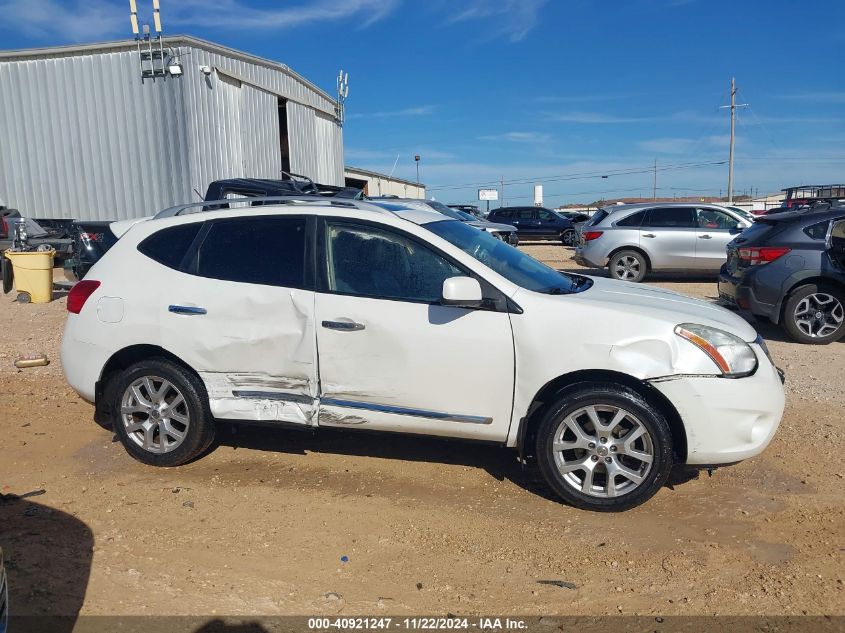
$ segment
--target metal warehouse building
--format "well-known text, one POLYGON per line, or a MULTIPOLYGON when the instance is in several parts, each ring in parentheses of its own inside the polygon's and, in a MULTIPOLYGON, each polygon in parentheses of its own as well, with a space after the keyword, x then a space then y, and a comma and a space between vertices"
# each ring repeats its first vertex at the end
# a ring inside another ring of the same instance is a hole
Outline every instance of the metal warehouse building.
POLYGON ((0 198, 29 217, 111 220, 145 216, 172 205, 200 199, 209 181, 235 177, 279 178, 282 170, 302 174, 325 184, 344 185, 342 130, 334 98, 286 66, 191 37, 177 36, 149 42, 126 41, 100 44, 0 52, 0 198))

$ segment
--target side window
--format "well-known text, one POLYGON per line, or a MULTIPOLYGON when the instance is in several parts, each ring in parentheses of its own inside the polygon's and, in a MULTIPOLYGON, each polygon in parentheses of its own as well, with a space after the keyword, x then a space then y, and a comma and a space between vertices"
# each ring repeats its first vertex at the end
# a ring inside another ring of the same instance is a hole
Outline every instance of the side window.
POLYGON ((465 273, 428 248, 404 236, 377 228, 339 223, 328 223, 326 234, 326 280, 330 291, 366 297, 395 299, 419 302, 436 303, 441 300, 443 280, 451 277, 461 276, 465 273))
POLYGON ((814 224, 805 228, 804 229, 805 234, 812 239, 817 240, 824 240, 826 239, 829 226, 829 221, 825 221, 814 224))
POLYGON ((491 212, 491 214, 498 218, 507 219, 511 219, 513 216, 513 211, 509 210, 496 210, 491 212))
POLYGON ((539 215, 539 219, 543 221, 553 221, 557 219, 557 216, 553 213, 545 209, 541 209, 536 211, 539 215))
POLYGON ((702 208, 702 209, 695 209, 697 225, 699 229, 722 230, 734 229, 738 227, 738 221, 728 214, 722 211, 713 209, 702 208))
POLYGON ((141 253, 166 266, 177 270, 199 232, 202 222, 194 222, 189 224, 185 224, 163 229, 149 236, 138 245, 138 249, 141 253))
POLYGON ((694 228, 693 208, 677 207, 667 207, 665 208, 654 208, 649 210, 644 225, 649 227, 658 228, 694 228))
POLYGON ((615 226, 630 227, 640 227, 646 214, 646 210, 642 210, 632 214, 616 222, 615 226))
POLYGON ((199 249, 197 259, 196 274, 203 277, 245 283, 295 288, 305 288, 305 247, 306 219, 293 217, 256 217, 217 221, 212 224, 199 249))
POLYGON ((517 216, 520 220, 528 220, 535 219, 536 215, 536 211, 532 208, 528 207, 529 208, 519 208, 517 216))

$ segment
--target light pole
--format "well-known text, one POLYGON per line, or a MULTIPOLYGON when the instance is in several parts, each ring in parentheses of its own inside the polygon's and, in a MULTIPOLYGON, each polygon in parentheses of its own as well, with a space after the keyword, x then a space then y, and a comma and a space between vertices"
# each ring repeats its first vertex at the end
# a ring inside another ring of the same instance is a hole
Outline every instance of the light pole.
POLYGON ((418 186, 420 184, 419 171, 420 155, 415 155, 414 158, 416 165, 416 182, 418 186))

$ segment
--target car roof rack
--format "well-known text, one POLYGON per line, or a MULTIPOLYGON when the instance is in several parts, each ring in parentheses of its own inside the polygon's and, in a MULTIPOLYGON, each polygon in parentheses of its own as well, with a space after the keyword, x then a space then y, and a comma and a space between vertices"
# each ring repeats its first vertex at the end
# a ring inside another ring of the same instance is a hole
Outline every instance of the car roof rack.
POLYGON ((251 207, 269 205, 302 204, 321 206, 346 208, 394 214, 394 212, 381 206, 358 200, 348 199, 328 198, 317 195, 296 195, 292 196, 248 197, 248 196, 218 200, 208 200, 169 207, 157 213, 153 219, 158 219, 226 209, 232 204, 247 204, 251 207))

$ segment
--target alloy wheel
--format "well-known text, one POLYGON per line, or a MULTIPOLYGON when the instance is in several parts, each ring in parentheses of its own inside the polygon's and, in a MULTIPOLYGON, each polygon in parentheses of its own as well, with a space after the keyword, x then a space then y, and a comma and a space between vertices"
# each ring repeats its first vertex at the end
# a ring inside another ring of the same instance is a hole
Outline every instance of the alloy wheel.
POLYGON ((614 275, 617 279, 626 280, 636 279, 640 273, 640 263, 637 258, 631 255, 627 255, 618 259, 615 264, 613 269, 614 275))
POLYGON ((190 421, 190 414, 187 403, 183 395, 173 383, 161 377, 151 375, 139 378, 130 384, 124 392, 121 401, 121 421, 130 440, 148 452, 156 454, 168 453, 179 447, 186 438, 190 421))
POLYGON ((631 492, 643 483, 651 470, 654 459, 654 444, 648 430, 640 420, 630 412, 614 405, 589 405, 575 411, 562 420, 555 432, 553 446, 555 464, 564 481, 575 490, 593 497, 608 498, 618 497, 631 492))
POLYGON ((801 332, 812 338, 821 338, 831 335, 841 327, 845 318, 845 309, 840 301, 830 294, 818 292, 811 294, 804 298, 796 305, 793 316, 795 324, 801 332))
POLYGON ((568 230, 563 233, 562 240, 564 245, 570 247, 576 246, 579 241, 578 233, 574 230, 568 230))

